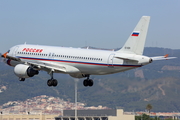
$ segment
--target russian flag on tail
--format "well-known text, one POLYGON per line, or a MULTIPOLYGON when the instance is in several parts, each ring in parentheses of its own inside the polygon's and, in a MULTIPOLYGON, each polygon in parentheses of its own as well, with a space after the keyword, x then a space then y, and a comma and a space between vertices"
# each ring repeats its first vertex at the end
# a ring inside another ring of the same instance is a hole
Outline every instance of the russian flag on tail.
POLYGON ((139 36, 139 32, 133 32, 131 36, 139 36))

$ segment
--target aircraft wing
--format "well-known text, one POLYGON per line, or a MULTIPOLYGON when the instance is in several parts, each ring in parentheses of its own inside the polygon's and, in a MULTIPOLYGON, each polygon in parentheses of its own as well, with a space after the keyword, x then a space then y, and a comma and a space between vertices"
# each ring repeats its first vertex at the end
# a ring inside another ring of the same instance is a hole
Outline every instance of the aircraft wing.
POLYGON ((64 73, 70 74, 75 73, 80 73, 79 69, 78 69, 75 67, 69 65, 61 64, 57 63, 59 64, 55 63, 42 61, 36 61, 32 62, 28 62, 26 63, 34 67, 35 68, 39 69, 40 70, 44 70, 49 72, 50 71, 64 73))
POLYGON ((43 70, 49 72, 51 71, 56 72, 71 74, 74 73, 80 73, 79 69, 78 69, 75 67, 69 65, 61 64, 54 63, 46 61, 22 61, 20 58, 14 57, 7 55, 7 53, 5 53, 0 57, 2 57, 16 61, 20 62, 22 64, 26 64, 32 66, 34 68, 39 70, 43 70))
POLYGON ((21 61, 21 59, 19 58, 14 57, 7 55, 9 53, 7 52, 2 55, 1 56, 1 57, 6 58, 17 61, 21 61))
POLYGON ((158 60, 163 60, 174 59, 178 57, 167 57, 170 55, 167 54, 163 56, 159 56, 151 57, 151 58, 153 61, 158 60))
POLYGON ((65 67, 61 65, 56 66, 58 65, 54 66, 56 65, 52 64, 47 62, 43 62, 39 61, 40 62, 35 61, 37 62, 29 62, 25 63, 33 67, 34 68, 38 69, 38 70, 53 71, 66 73, 67 72, 65 67))

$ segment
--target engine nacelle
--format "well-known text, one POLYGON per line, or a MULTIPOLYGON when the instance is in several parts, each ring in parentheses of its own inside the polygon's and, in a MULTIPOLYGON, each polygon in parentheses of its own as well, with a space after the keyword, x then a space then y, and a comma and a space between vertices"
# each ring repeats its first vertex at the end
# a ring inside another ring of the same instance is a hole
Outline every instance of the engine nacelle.
POLYGON ((19 64, 14 67, 14 71, 15 75, 21 78, 24 78, 33 77, 33 76, 38 74, 40 72, 37 70, 35 70, 31 67, 27 65, 21 64, 19 64))

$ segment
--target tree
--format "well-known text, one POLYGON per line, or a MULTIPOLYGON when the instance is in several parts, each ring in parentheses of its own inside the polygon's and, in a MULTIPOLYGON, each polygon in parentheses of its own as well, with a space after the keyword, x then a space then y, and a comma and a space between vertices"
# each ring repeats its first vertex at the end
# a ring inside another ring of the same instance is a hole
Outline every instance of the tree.
POLYGON ((153 108, 151 104, 147 104, 146 108, 150 114, 150 110, 153 108))
POLYGON ((155 118, 151 118, 150 116, 146 114, 143 114, 139 116, 135 116, 135 120, 160 120, 160 118, 156 116, 155 118))

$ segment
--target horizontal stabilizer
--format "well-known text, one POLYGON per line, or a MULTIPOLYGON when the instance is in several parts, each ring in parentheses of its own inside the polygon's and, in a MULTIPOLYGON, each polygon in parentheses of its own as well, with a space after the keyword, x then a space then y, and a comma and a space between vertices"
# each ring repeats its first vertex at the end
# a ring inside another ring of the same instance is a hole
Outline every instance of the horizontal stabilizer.
POLYGON ((139 61, 132 58, 124 57, 120 57, 116 56, 118 57, 115 56, 115 58, 126 60, 129 60, 137 62, 139 61))
POLYGON ((174 59, 178 57, 167 57, 170 55, 167 54, 163 56, 159 56, 151 57, 151 58, 153 61, 158 60, 163 60, 174 59))

